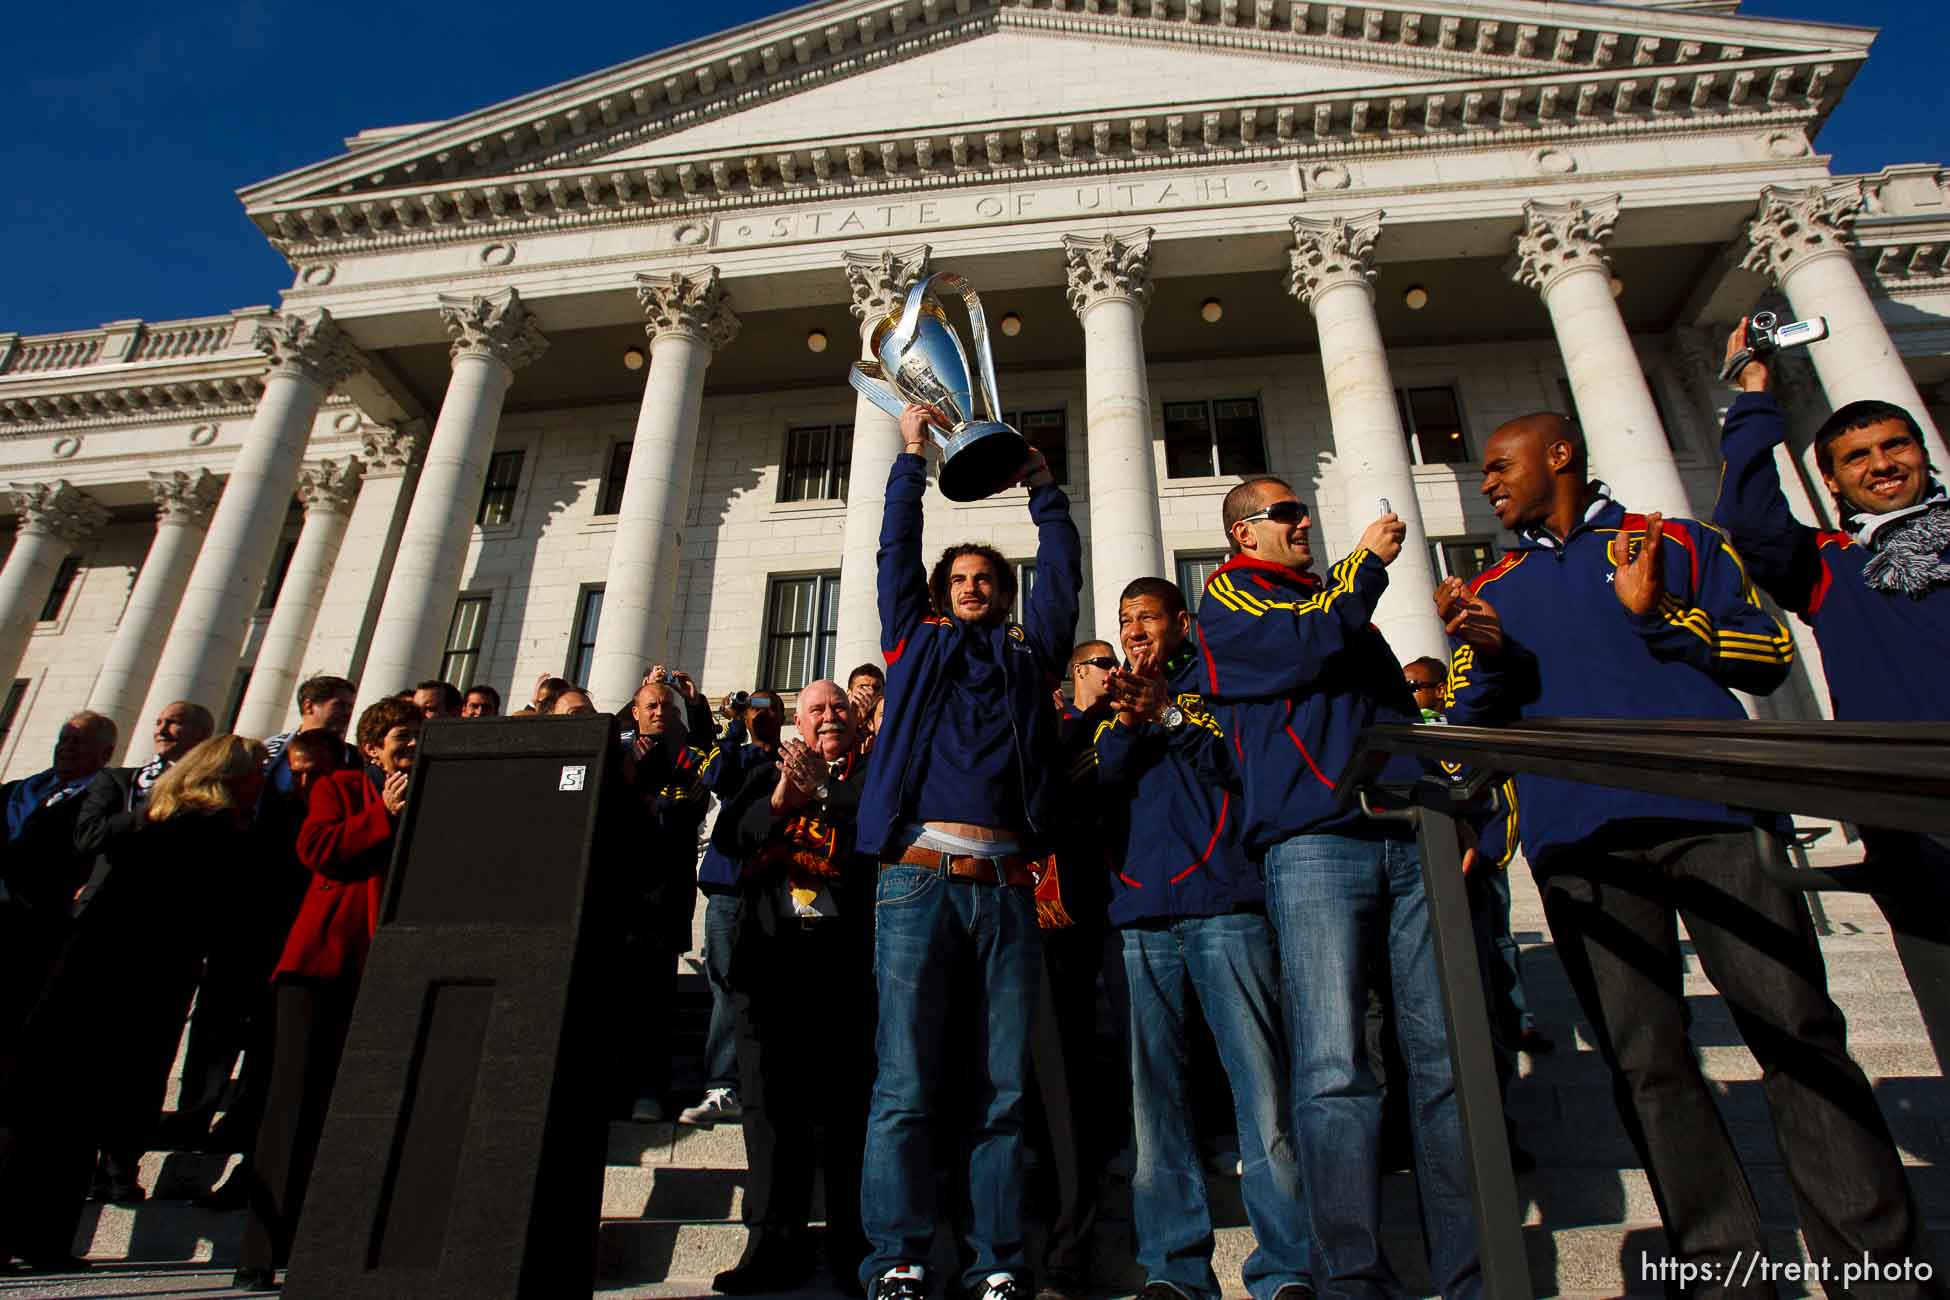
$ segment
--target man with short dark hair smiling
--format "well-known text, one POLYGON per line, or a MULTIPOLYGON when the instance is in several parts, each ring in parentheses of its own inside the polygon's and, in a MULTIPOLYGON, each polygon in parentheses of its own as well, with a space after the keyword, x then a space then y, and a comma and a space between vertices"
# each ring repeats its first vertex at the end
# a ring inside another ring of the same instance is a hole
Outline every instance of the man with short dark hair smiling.
MULTIPOLYGON (((1742 1037, 1763 1068, 1772 1117, 1811 1256, 1833 1269, 1867 1260, 1892 1267, 1917 1253, 1918 1218, 1894 1145, 1863 1071, 1847 1056, 1843 1015, 1828 997, 1823 962, 1805 902, 1766 877, 1755 846, 1754 816, 1714 803, 1525 774, 1516 777, 1517 834, 1536 877, 1557 951, 1613 1075, 1616 1100, 1644 1166, 1675 1258, 1725 1276, 1739 1256, 1768 1249, 1751 1190, 1689 1040, 1677 924, 1682 919, 1701 969, 1735 1010, 1742 1037)), ((1633 514, 1587 474, 1586 448, 1579 430, 1563 416, 1541 412, 1504 423, 1485 444, 1482 492, 1518 545, 1468 587, 1453 578, 1438 586, 1435 603, 1453 639, 1450 722, 1497 726, 1537 716, 1745 720, 1733 688, 1765 694, 1786 679, 1792 654, 1786 631, 1764 610, 1731 544, 1715 529, 1692 520, 1633 514)), ((1924 1295, 1921 1285, 1879 1293, 1924 1295)))
POLYGON ((1021 1208, 1023 1103, 1030 1023, 1039 981, 1040 945, 1028 858, 1057 811, 1056 718, 1050 698, 1073 643, 1081 579, 1080 541, 1067 501, 1038 452, 1019 471, 1039 537, 1037 581, 1019 624, 1009 621, 1016 591, 1013 568, 992 546, 950 546, 930 573, 922 563, 922 511, 931 411, 909 406, 899 425, 905 448, 889 474, 878 559, 881 647, 888 666, 885 713, 867 776, 856 833, 860 852, 877 857, 876 976, 879 999, 878 1062, 862 1194, 862 1223, 872 1249, 860 1275, 879 1300, 924 1300, 937 1223, 933 1163, 934 1107, 946 1042, 961 1038, 973 1046, 972 1115, 948 1119, 970 1135, 968 1253, 960 1284, 972 1300, 1027 1300, 1027 1266, 1021 1208), (981 1024, 950 1022, 957 986, 984 1017, 981 1024))

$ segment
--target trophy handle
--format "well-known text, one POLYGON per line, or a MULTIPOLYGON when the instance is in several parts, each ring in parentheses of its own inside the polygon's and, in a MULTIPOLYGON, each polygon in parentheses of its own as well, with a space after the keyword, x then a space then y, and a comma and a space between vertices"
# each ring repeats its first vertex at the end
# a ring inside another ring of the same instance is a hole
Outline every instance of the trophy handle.
POLYGON ((985 408, 985 417, 991 421, 999 421, 1001 409, 989 334, 978 294, 960 274, 944 271, 935 273, 916 283, 910 291, 896 335, 899 346, 904 348, 918 327, 921 306, 931 286, 939 282, 944 288, 960 291, 964 305, 970 317, 972 342, 978 365, 977 380, 977 396, 985 408))
POLYGON ((893 388, 882 379, 883 369, 878 362, 861 361, 853 364, 848 371, 849 382, 854 389, 884 412, 898 419, 904 414, 906 403, 893 388))

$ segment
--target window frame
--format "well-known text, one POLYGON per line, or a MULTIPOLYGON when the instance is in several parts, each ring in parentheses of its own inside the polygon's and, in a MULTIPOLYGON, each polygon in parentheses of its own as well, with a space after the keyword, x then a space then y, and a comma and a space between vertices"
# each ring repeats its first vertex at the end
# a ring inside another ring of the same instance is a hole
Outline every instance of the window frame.
POLYGON ((516 525, 519 517, 527 447, 501 447, 491 452, 474 522, 475 527, 485 530, 512 530, 516 525), (490 521, 487 517, 489 503, 496 493, 506 492, 507 513, 505 518, 490 521), (515 469, 512 483, 497 486, 494 476, 495 466, 504 462, 514 457, 515 469))
POLYGON ((836 670, 840 570, 834 569, 766 574, 757 682, 763 688, 789 694, 801 689, 806 683, 833 676, 836 670), (776 627, 777 591, 781 583, 813 581, 812 618, 814 626, 807 632, 782 632, 776 627), (811 649, 806 680, 794 686, 785 686, 780 677, 778 648, 781 637, 810 637, 811 649), (830 633, 819 625, 829 589, 834 613, 834 627, 830 633), (822 645, 826 656, 826 670, 820 671, 822 645))
MULTIPOLYGON (((1060 486, 1068 487, 1071 483, 1070 431, 1069 404, 1065 402, 1042 406, 1023 405, 1003 413, 1000 419, 1018 432, 1034 447, 1034 442, 1024 424, 1030 417, 1054 415, 1061 420, 1061 473, 1052 467, 1053 480, 1060 486)), ((1043 454, 1048 458, 1046 449, 1043 454)))
POLYGON ((853 421, 836 419, 827 423, 811 422, 788 424, 779 459, 779 471, 774 503, 780 505, 845 504, 850 488, 851 459, 855 426, 853 421), (792 457, 795 435, 823 431, 825 439, 821 466, 817 470, 819 491, 812 495, 788 496, 788 488, 794 481, 795 463, 792 457), (844 457, 839 453, 844 431, 844 457))
POLYGON ((450 617, 448 630, 443 642, 439 670, 439 679, 453 684, 464 693, 473 683, 482 679, 481 665, 485 663, 489 621, 494 605, 492 592, 462 592, 456 598, 450 617), (462 607, 477 602, 482 608, 478 624, 478 639, 471 648, 452 649, 456 627, 459 623, 462 607), (471 680, 463 680, 452 671, 457 656, 463 660, 470 655, 474 661, 473 670, 463 675, 471 680))
POLYGON ((629 463, 633 453, 633 439, 625 438, 612 442, 599 482, 595 516, 600 519, 619 515, 626 483, 629 463))
POLYGON ((1188 585, 1185 580, 1186 568, 1188 564, 1216 561, 1212 568, 1217 568, 1230 558, 1230 552, 1224 549, 1200 548, 1173 551, 1173 579, 1184 596, 1188 612, 1196 618, 1204 587, 1203 583, 1188 585))
POLYGON ((1480 545, 1490 552, 1481 572, 1493 566, 1503 557, 1504 549, 1495 534, 1466 533, 1426 537, 1432 573, 1437 584, 1451 576, 1458 576, 1447 562, 1444 547, 1454 545, 1480 545))
POLYGON ((586 689, 589 683, 576 673, 586 652, 590 668, 593 669, 593 657, 602 616, 602 607, 606 593, 606 582, 582 583, 578 590, 563 677, 573 684, 586 689), (592 598, 597 600, 596 627, 589 629, 591 636, 587 642, 582 640, 592 598))
POLYGON ((1272 472, 1272 460, 1267 438, 1266 406, 1260 393, 1225 393, 1215 396, 1164 398, 1159 403, 1157 434, 1164 454, 1163 483, 1186 484, 1216 480, 1239 480, 1272 472), (1249 402, 1253 405, 1258 431, 1259 459, 1257 468, 1225 470, 1221 460, 1218 405, 1231 402, 1249 402), (1172 407, 1200 405, 1204 412, 1210 469, 1204 474, 1174 474, 1172 467, 1171 435, 1169 428, 1172 407))
POLYGON ((1401 422, 1412 468, 1439 468, 1478 464, 1480 457, 1468 417, 1462 386, 1459 382, 1397 383, 1392 390, 1401 422), (1415 391, 1446 390, 1454 403, 1464 455, 1456 460, 1429 461, 1424 459, 1421 444, 1415 428, 1410 394, 1415 391))
POLYGON ((73 552, 63 557, 58 566, 36 622, 39 626, 60 623, 81 578, 85 557, 79 552, 73 552))

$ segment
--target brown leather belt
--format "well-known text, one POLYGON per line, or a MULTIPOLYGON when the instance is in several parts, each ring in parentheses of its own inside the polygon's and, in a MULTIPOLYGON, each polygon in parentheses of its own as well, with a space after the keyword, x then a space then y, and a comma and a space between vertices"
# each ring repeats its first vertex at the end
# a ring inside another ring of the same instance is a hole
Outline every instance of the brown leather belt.
POLYGON ((909 845, 897 860, 880 864, 883 870, 893 866, 913 866, 940 872, 952 880, 991 885, 1000 884, 1034 887, 1034 879, 1029 869, 1028 860, 1019 855, 988 857, 953 855, 909 845))

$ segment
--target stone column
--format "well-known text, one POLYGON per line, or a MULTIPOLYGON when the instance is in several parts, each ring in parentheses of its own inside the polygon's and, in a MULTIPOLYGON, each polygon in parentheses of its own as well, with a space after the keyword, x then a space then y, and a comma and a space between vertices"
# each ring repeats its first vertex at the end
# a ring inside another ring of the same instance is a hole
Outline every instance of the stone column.
POLYGON ((1802 189, 1763 186, 1758 214, 1748 227, 1750 247, 1742 265, 1769 276, 1785 294, 1797 318, 1825 316, 1830 337, 1808 349, 1832 408, 1857 400, 1876 399, 1904 407, 1921 426, 1932 462, 1939 467, 1950 465, 1945 441, 1895 346, 1857 270, 1852 253, 1851 229, 1864 201, 1862 182, 1853 180, 1802 189))
MULTIPOLYGON (((253 343, 273 361, 243 445, 233 463, 155 671, 141 717, 152 717, 167 703, 187 699, 219 713, 228 700, 252 612, 272 562, 314 420, 328 392, 357 369, 362 359, 328 313, 278 317, 256 325, 253 343)), ((130 752, 131 759, 150 755, 148 741, 130 752)))
POLYGON ((450 338, 452 372, 403 529, 361 678, 360 707, 413 685, 435 672, 457 596, 505 397, 515 372, 541 355, 549 346, 513 287, 477 297, 439 297, 439 309, 450 338))
POLYGON ((279 732, 289 709, 326 588, 345 535, 350 512, 359 490, 364 465, 355 457, 342 461, 324 460, 303 468, 296 492, 306 515, 271 618, 258 650, 235 728, 237 734, 261 738, 279 732))
POLYGON ((141 565, 86 706, 115 720, 121 739, 119 753, 128 752, 144 719, 137 715, 146 698, 154 667, 176 615, 221 489, 209 470, 150 473, 150 488, 157 505, 157 531, 141 565))
POLYGON ((12 681, 64 558, 106 523, 107 513, 94 499, 62 479, 48 482, 11 484, 9 493, 18 519, 14 544, 0 570, 0 684, 12 681))
MULTIPOLYGON (((1150 406, 1142 333, 1143 316, 1152 288, 1149 269, 1152 229, 1144 228, 1095 236, 1063 235, 1068 303, 1079 318, 1085 335, 1087 485, 1094 635, 1117 645, 1118 603, 1125 585, 1139 576, 1166 576, 1150 406)), ((1079 639, 1091 634, 1079 627, 1079 639)))
MULTIPOLYGON (((902 449, 898 421, 863 396, 856 400, 842 555, 835 672, 843 675, 861 663, 882 663, 877 592, 877 555, 886 483, 893 461, 902 449)), ((898 307, 913 284, 930 273, 930 247, 924 245, 874 254, 847 253, 842 256, 852 295, 851 312, 861 321, 861 358, 872 359, 867 342, 879 321, 898 307)))
POLYGON ((611 551, 602 610, 588 686, 599 709, 619 712, 633 696, 648 665, 676 646, 670 630, 686 520, 705 373, 715 350, 733 341, 740 324, 714 266, 699 271, 637 276, 638 295, 648 318, 651 359, 611 551))
POLYGON ((1612 293, 1610 271, 1603 246, 1620 211, 1619 195, 1590 202, 1525 202, 1512 277, 1540 292, 1549 313, 1574 394, 1594 476, 1605 481, 1628 510, 1689 515, 1692 511, 1643 370, 1612 293))
POLYGON ((1401 551, 1389 568, 1389 583, 1373 618, 1402 662, 1428 654, 1446 658, 1447 642, 1433 606, 1434 577, 1408 447, 1373 301, 1374 253, 1383 215, 1379 210, 1350 217, 1290 219, 1296 247, 1291 251, 1287 290, 1311 309, 1316 323, 1350 545, 1378 515, 1384 498, 1408 529, 1401 551))

